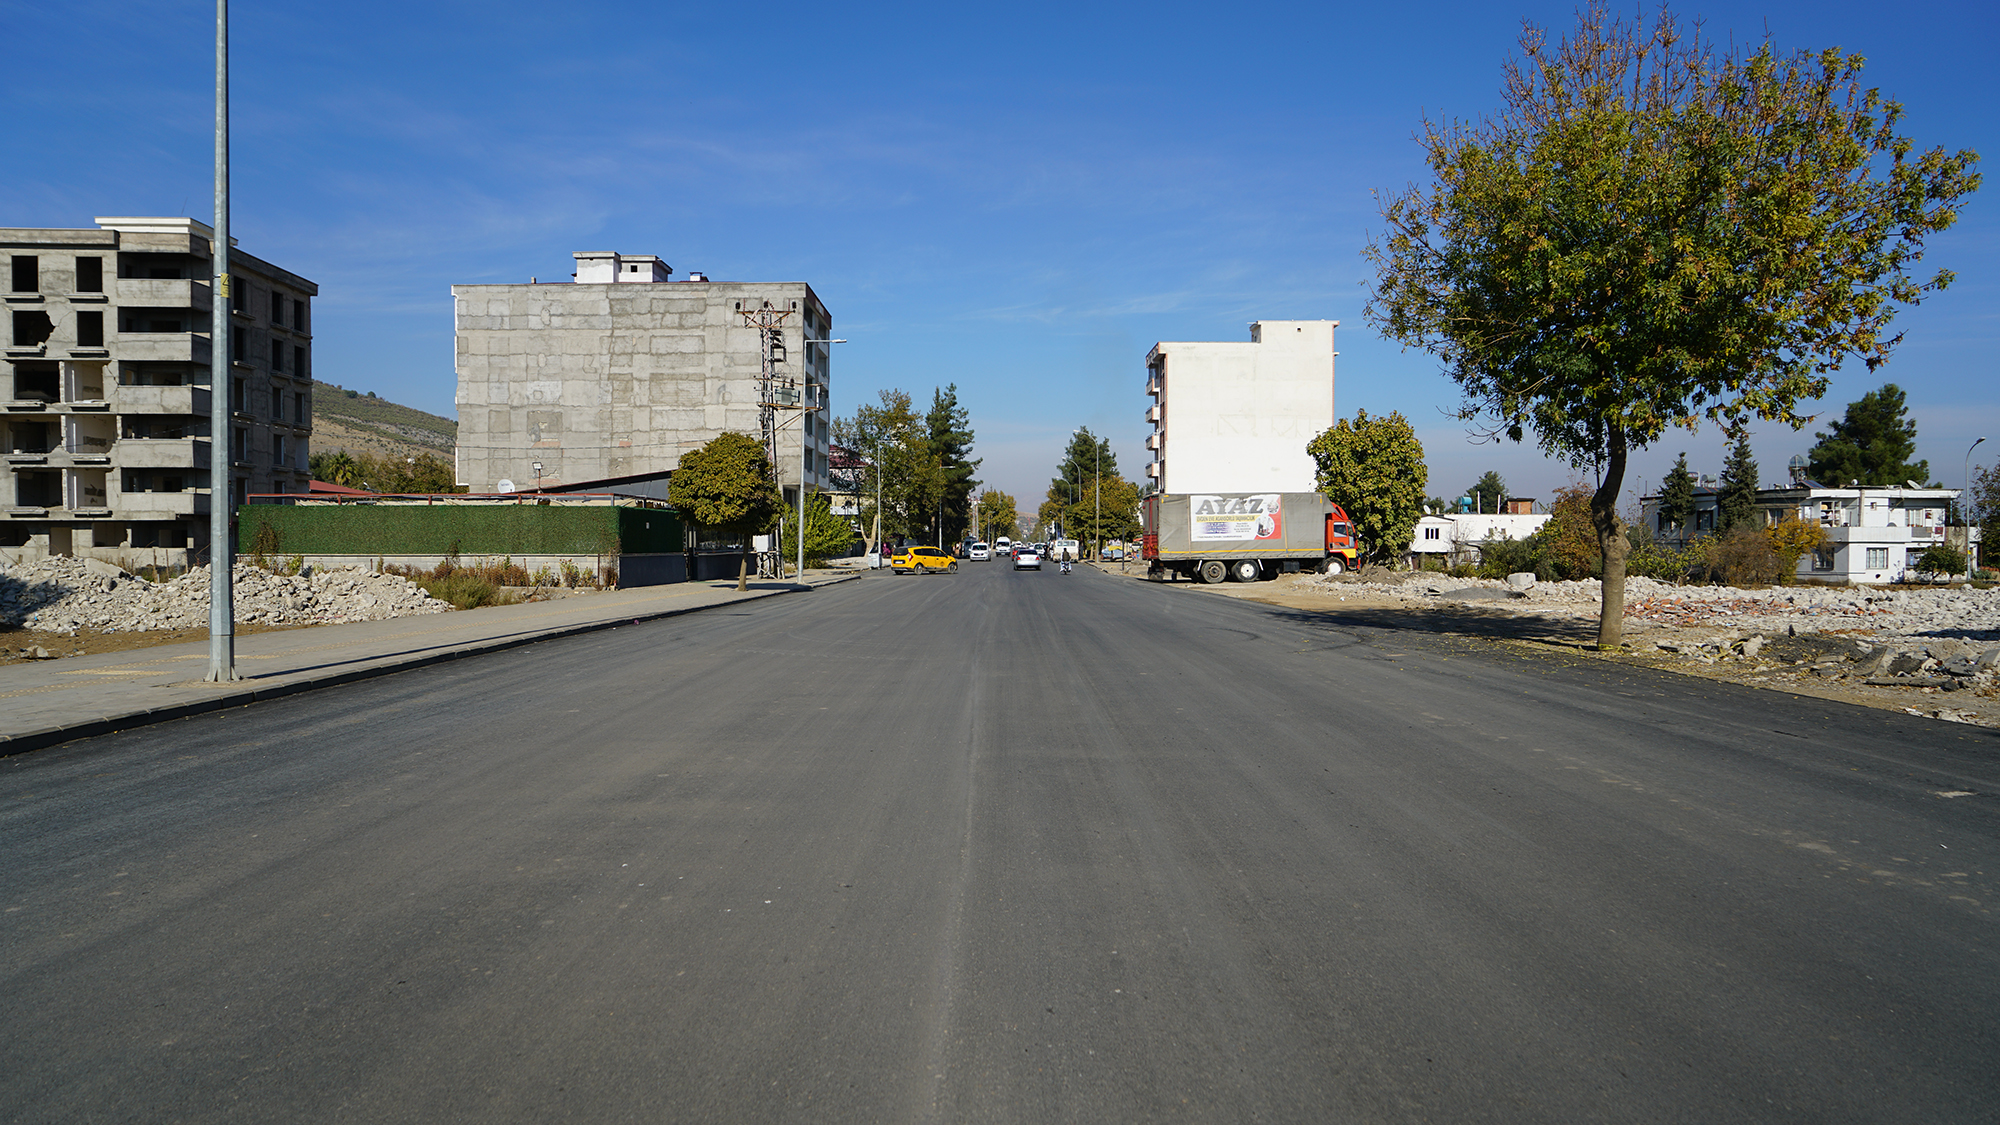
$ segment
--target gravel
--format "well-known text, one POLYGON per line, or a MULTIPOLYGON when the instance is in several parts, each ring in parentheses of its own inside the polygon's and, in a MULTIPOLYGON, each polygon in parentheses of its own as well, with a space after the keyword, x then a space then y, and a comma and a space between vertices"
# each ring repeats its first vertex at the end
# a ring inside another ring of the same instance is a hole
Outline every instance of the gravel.
MULTIPOLYGON (((169 582, 157 584, 129 575, 113 565, 93 560, 57 557, 32 563, 0 566, 0 625, 74 636, 84 627, 105 632, 132 632, 205 627, 208 623, 209 575, 207 567, 195 568, 169 582)), ((310 569, 297 576, 282 576, 244 563, 233 568, 235 622, 278 626, 338 623, 440 613, 452 608, 404 578, 356 569, 310 569)))

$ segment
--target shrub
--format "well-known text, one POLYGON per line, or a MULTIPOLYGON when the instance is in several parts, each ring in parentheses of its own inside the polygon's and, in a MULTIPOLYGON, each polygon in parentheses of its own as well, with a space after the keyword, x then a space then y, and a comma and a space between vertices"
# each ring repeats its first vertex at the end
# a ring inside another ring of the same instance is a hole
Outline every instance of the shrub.
POLYGON ((1704 567, 1711 578, 1719 577, 1726 585, 1737 586, 1774 583, 1782 571, 1782 560, 1764 530, 1740 524, 1708 548, 1704 567))
POLYGON ((461 570, 447 573, 440 577, 425 576, 415 579, 416 583, 433 597, 447 602, 461 610, 496 604, 507 604, 496 584, 469 572, 461 570))
POLYGON ((1933 544, 1925 549, 1915 561, 1914 569, 1922 574, 1947 577, 1966 572, 1969 562, 1967 554, 1944 544, 1933 544))
POLYGON ((1807 554, 1822 546, 1826 538, 1825 533, 1818 523, 1800 520, 1793 513, 1787 513, 1783 520, 1764 529, 1767 538, 1779 561, 1779 579, 1788 582, 1795 578, 1799 561, 1807 554))

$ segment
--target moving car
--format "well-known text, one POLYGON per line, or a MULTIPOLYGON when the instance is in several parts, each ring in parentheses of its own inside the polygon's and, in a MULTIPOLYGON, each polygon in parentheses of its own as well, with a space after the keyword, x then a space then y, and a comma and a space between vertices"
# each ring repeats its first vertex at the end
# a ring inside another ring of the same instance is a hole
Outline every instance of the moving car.
POLYGON ((1014 570, 1030 569, 1040 571, 1041 557, 1032 544, 1019 544, 1014 549, 1014 570))
POLYGON ((954 572, 958 569, 956 560, 943 550, 935 547, 913 546, 900 549, 891 559, 892 573, 899 574, 910 572, 937 571, 954 572))
POLYGON ((991 559, 991 549, 986 542, 974 541, 968 549, 968 557, 975 561, 982 561, 991 559))
POLYGON ((1005 556, 1011 554, 1013 545, 1009 537, 1002 536, 997 539, 994 544, 994 552, 998 555, 1005 556))

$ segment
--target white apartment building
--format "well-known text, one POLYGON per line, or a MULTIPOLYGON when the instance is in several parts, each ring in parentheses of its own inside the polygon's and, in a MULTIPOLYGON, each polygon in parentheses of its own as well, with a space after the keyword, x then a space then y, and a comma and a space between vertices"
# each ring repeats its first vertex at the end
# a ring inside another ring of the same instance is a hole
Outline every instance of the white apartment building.
POLYGON ((1417 521, 1409 551, 1413 559, 1436 558, 1450 565, 1479 563, 1482 559, 1481 545, 1490 540, 1524 540, 1539 530, 1551 517, 1546 513, 1465 513, 1443 514, 1427 513, 1417 521))
POLYGON ((790 495, 803 477, 808 488, 824 488, 829 481, 829 344, 832 322, 826 309, 808 284, 714 282, 697 273, 675 282, 671 267, 655 256, 579 251, 573 282, 454 286, 458 429, 457 480, 475 493, 571 487, 590 482, 656 482, 677 466, 681 456, 728 430, 759 436, 763 332, 742 314, 769 308, 780 322, 773 354, 777 376, 803 395, 804 408, 779 410, 778 480, 790 495))
MULTIPOLYGON (((6 343, 0 388, 0 558, 17 561, 56 555, 95 557, 122 565, 182 566, 207 545, 211 440, 212 228, 191 218, 99 217, 95 229, 0 228, 0 256, 6 257, 6 343)), ((316 284, 231 247, 231 351, 225 388, 232 504, 259 494, 307 492, 312 380, 310 308, 316 284)))
POLYGON ((1145 469, 1152 492, 1312 492, 1316 484, 1316 465, 1306 450, 1308 442, 1335 423, 1334 333, 1339 321, 1261 321, 1251 325, 1249 342, 1160 342, 1147 354, 1147 392, 1154 402, 1145 415, 1153 427, 1146 446, 1153 454, 1145 469))

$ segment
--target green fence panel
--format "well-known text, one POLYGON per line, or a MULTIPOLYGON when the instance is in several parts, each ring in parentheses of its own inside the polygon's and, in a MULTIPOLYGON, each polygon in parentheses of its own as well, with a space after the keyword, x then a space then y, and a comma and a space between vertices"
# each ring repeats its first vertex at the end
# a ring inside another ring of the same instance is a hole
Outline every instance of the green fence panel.
POLYGON ((262 547, 269 554, 296 555, 560 555, 679 552, 682 548, 682 522, 672 510, 523 504, 482 506, 449 504, 431 505, 351 504, 327 505, 256 505, 238 507, 238 552, 248 555, 262 547))

